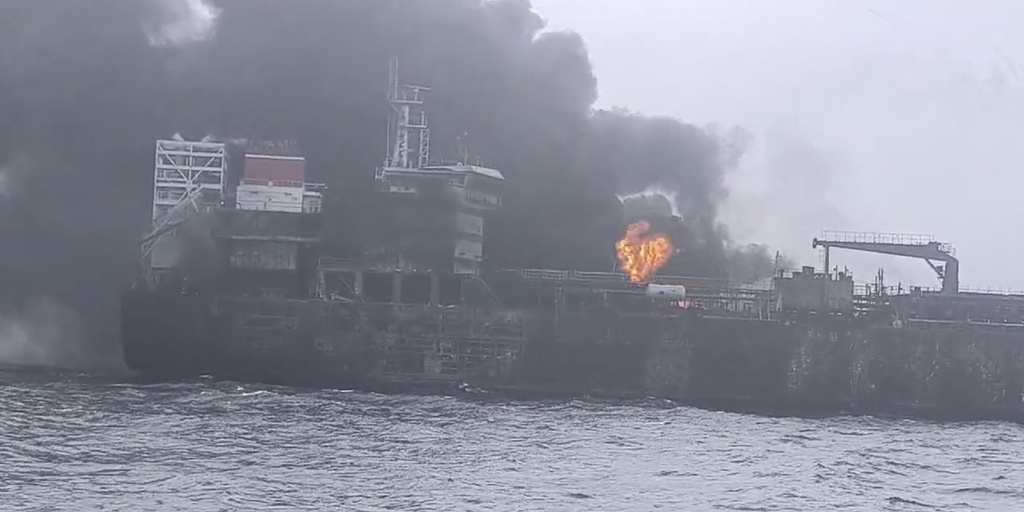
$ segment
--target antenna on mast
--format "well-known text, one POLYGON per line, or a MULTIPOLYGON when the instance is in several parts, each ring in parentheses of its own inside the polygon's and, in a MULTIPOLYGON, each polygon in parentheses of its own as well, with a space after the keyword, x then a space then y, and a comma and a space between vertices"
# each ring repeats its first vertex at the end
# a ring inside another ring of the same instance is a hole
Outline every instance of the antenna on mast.
POLYGON ((422 86, 401 84, 399 78, 399 65, 397 56, 392 56, 390 60, 389 80, 387 96, 391 109, 388 121, 388 154, 384 162, 384 167, 393 168, 421 168, 427 166, 429 161, 429 131, 424 103, 424 93, 430 89, 422 86), (410 146, 412 142, 416 142, 415 165, 410 155, 410 146))

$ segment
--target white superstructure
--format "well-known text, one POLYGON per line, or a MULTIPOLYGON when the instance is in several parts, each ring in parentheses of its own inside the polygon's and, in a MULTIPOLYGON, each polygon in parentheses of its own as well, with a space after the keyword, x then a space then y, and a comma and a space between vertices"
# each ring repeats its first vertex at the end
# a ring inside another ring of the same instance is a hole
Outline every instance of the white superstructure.
POLYGON ((189 206, 197 210, 203 205, 218 206, 223 199, 225 191, 225 173, 227 166, 226 148, 224 143, 200 141, 187 141, 177 138, 169 140, 160 140, 156 141, 152 220, 156 226, 175 207, 187 202, 189 206))

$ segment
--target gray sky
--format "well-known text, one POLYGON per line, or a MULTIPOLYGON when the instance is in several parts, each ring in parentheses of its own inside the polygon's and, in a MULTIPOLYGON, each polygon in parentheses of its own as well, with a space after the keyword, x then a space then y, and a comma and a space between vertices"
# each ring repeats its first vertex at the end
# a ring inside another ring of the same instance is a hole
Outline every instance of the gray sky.
MULTIPOLYGON (((599 80, 600 106, 623 106, 648 114, 664 114, 699 123, 740 124, 753 132, 759 141, 730 181, 733 195, 724 217, 739 240, 771 243, 807 265, 819 263, 809 241, 823 229, 921 233, 932 234, 958 248, 962 286, 1024 289, 1024 234, 1017 228, 1024 215, 1024 88, 1024 36, 1018 22, 1024 18, 1024 0, 630 0, 532 0, 552 29, 570 28, 584 35, 599 80)), ((934 276, 925 263, 836 252, 832 262, 852 267, 859 282, 872 278, 878 266, 885 266, 889 279, 935 286, 934 276)))

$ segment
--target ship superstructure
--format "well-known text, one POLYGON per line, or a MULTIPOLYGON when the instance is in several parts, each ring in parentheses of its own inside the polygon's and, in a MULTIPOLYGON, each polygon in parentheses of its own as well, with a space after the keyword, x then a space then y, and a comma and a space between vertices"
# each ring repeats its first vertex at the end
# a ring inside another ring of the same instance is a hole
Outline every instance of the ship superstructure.
POLYGON ((501 188, 504 177, 500 171, 466 162, 430 163, 429 132, 424 104, 425 87, 400 84, 397 59, 391 59, 388 98, 392 112, 389 121, 390 152, 375 176, 382 189, 389 223, 381 228, 389 235, 382 250, 397 268, 448 271, 461 275, 480 275, 483 258, 483 244, 485 215, 502 207, 501 188))
POLYGON ((179 136, 170 139, 156 141, 151 226, 150 232, 143 238, 141 248, 141 269, 152 284, 173 273, 175 268, 181 264, 183 242, 177 228, 196 214, 207 213, 222 205, 228 189, 226 175, 228 158, 225 144, 208 140, 196 141, 186 141, 179 136))
POLYGON ((294 142, 232 141, 242 148, 241 176, 234 180, 229 179, 229 143, 210 140, 187 141, 178 136, 172 139, 156 141, 152 228, 142 241, 139 286, 155 288, 169 281, 194 280, 209 286, 224 286, 230 289, 248 288, 291 295, 300 293, 305 276, 299 275, 304 259, 308 259, 308 247, 317 243, 324 185, 307 182, 305 160, 294 142))

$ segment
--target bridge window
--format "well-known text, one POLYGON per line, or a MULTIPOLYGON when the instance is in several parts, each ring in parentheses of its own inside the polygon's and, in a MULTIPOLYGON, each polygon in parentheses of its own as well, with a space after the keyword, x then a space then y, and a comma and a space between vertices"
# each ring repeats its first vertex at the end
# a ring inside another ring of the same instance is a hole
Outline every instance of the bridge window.
POLYGON ((329 326, 334 332, 345 333, 355 331, 357 326, 353 319, 346 316, 336 315, 327 316, 329 326))
POLYGON ((431 296, 431 274, 410 274, 401 276, 401 302, 407 304, 429 304, 431 296))
POLYGON ((393 291, 394 275, 390 273, 370 272, 363 275, 363 299, 368 302, 387 303, 393 302, 393 291))
POLYGON ((536 301, 537 307, 542 308, 553 308, 556 304, 556 293, 555 289, 545 287, 537 290, 536 301))
POLYGON ((650 307, 651 302, 642 295, 630 294, 609 294, 608 301, 609 305, 614 309, 624 313, 638 313, 648 311, 650 307))
POLYGON ((460 278, 453 276, 439 276, 438 281, 438 296, 439 304, 443 306, 451 306, 461 304, 462 288, 462 283, 460 278))
POLYGON ((603 305, 603 298, 600 294, 583 292, 569 292, 565 294, 564 303, 566 312, 573 313, 579 313, 603 305))
POLYGON ((326 272, 324 275, 325 287, 325 291, 327 298, 336 298, 355 299, 355 274, 352 272, 326 272))

